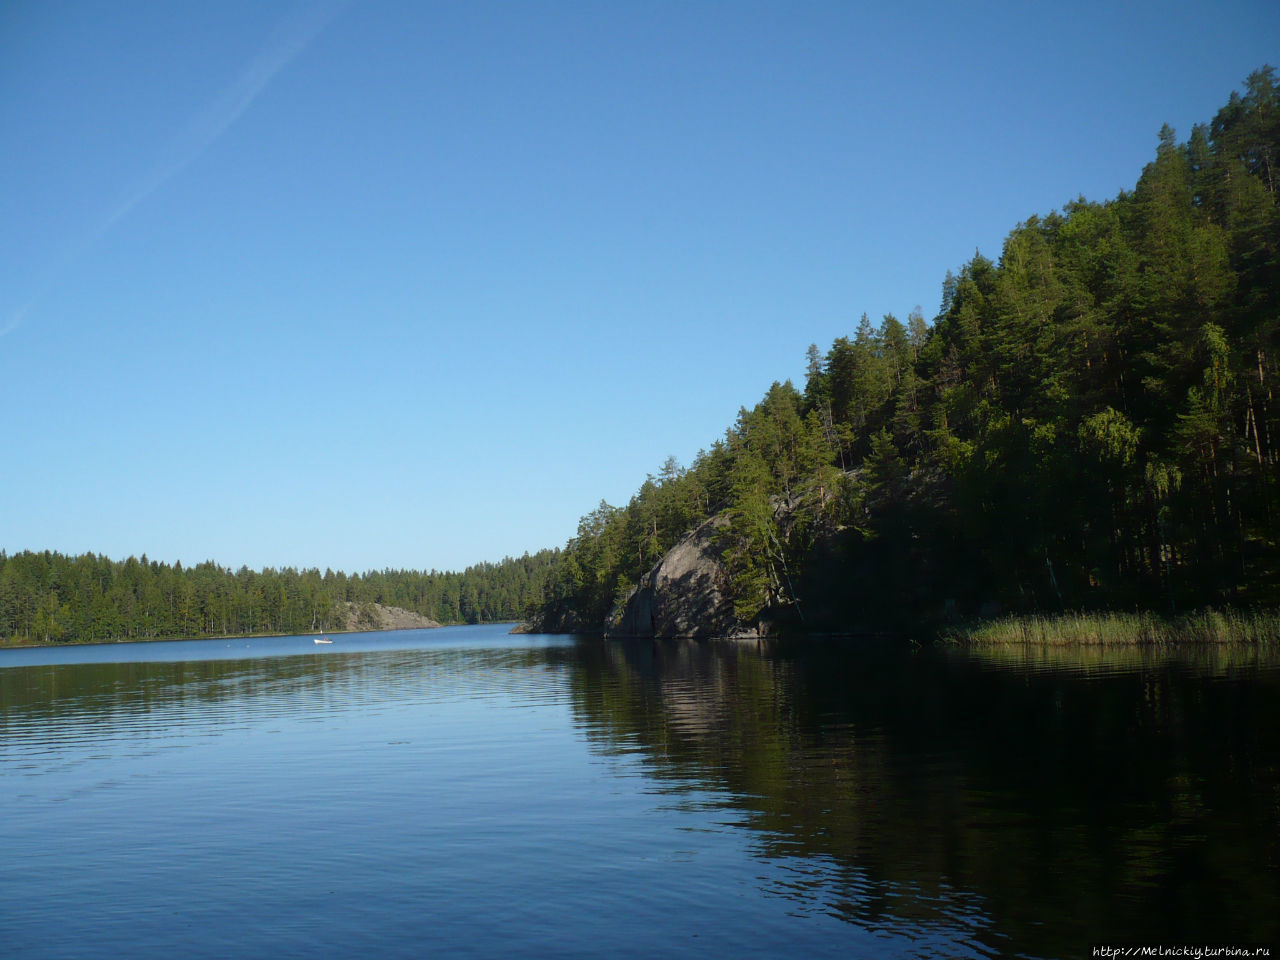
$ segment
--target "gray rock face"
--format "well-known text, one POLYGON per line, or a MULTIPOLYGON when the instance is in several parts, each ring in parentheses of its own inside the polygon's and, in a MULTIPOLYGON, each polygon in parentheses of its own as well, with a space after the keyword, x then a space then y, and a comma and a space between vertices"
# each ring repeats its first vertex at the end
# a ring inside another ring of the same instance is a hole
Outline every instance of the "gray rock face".
POLYGON ((441 624, 420 614, 398 607, 385 605, 378 603, 358 603, 346 602, 345 608, 338 611, 340 616, 345 619, 334 627, 340 630, 354 631, 373 630, 395 630, 417 628, 439 628, 441 624))
POLYGON ((725 576, 715 538, 715 530, 726 522, 719 518, 713 518, 685 536, 650 570, 622 604, 611 613, 605 636, 622 638, 686 637, 695 638, 756 636, 756 630, 741 625, 734 615, 732 603, 724 593, 725 576))

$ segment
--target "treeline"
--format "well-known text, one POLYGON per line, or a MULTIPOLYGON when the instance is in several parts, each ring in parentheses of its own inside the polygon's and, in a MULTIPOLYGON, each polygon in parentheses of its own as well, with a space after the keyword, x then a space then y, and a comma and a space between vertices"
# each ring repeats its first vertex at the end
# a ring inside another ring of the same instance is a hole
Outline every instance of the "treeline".
POLYGON ((715 516, 729 592, 743 621, 783 617, 816 626, 882 623, 982 610, 1134 607, 1165 609, 1210 603, 1275 603, 1280 597, 1280 413, 1276 364, 1280 341, 1280 101, 1272 68, 1253 73, 1208 125, 1197 125, 1183 144, 1167 126, 1134 189, 1102 204, 1081 199, 1014 228, 997 262, 978 255, 944 282, 942 312, 928 325, 920 314, 862 323, 824 352, 811 346, 804 389, 776 384, 686 471, 671 459, 623 508, 600 504, 569 543, 540 621, 561 628, 597 628, 647 569, 689 529, 715 516))
POLYGON ((79 642, 103 640, 224 636, 337 630, 345 628, 351 603, 360 609, 376 603, 404 608, 443 623, 472 623, 522 619, 544 602, 545 585, 558 560, 559 550, 545 550, 532 555, 469 567, 461 573, 388 570, 351 575, 315 569, 228 569, 208 561, 191 567, 131 557, 122 562, 90 554, 71 557, 52 552, 0 554, 0 639, 12 642, 79 642))

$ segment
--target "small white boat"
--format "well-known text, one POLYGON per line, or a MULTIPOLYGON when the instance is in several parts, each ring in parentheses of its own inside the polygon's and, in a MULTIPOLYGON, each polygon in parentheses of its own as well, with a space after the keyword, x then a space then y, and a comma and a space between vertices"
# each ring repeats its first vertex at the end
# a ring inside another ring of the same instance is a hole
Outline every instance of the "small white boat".
POLYGON ((327 638, 317 638, 313 640, 315 644, 331 644, 334 642, 327 638))

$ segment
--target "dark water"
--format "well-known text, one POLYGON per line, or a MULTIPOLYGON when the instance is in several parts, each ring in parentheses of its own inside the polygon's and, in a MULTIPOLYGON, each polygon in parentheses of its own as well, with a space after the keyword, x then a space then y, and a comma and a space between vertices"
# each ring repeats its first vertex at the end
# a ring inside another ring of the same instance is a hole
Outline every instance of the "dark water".
POLYGON ((337 637, 327 648, 301 637, 0 652, 0 955, 16 957, 793 957, 1082 956, 1099 943, 1276 943, 1280 911, 1280 668, 1252 653, 975 655, 838 644, 807 648, 659 643, 628 644, 507 636, 499 626, 337 637))

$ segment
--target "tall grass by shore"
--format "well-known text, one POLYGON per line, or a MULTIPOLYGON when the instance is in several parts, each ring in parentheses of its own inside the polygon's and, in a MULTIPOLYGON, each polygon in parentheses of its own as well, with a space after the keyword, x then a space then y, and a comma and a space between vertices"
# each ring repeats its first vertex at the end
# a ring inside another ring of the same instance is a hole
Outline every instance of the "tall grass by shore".
POLYGON ((945 642, 972 645, 1154 645, 1177 644, 1250 644, 1280 647, 1280 610, 1223 610, 1205 609, 1167 618, 1148 613, 1086 612, 1048 616, 1014 616, 947 628, 940 635, 945 642))

